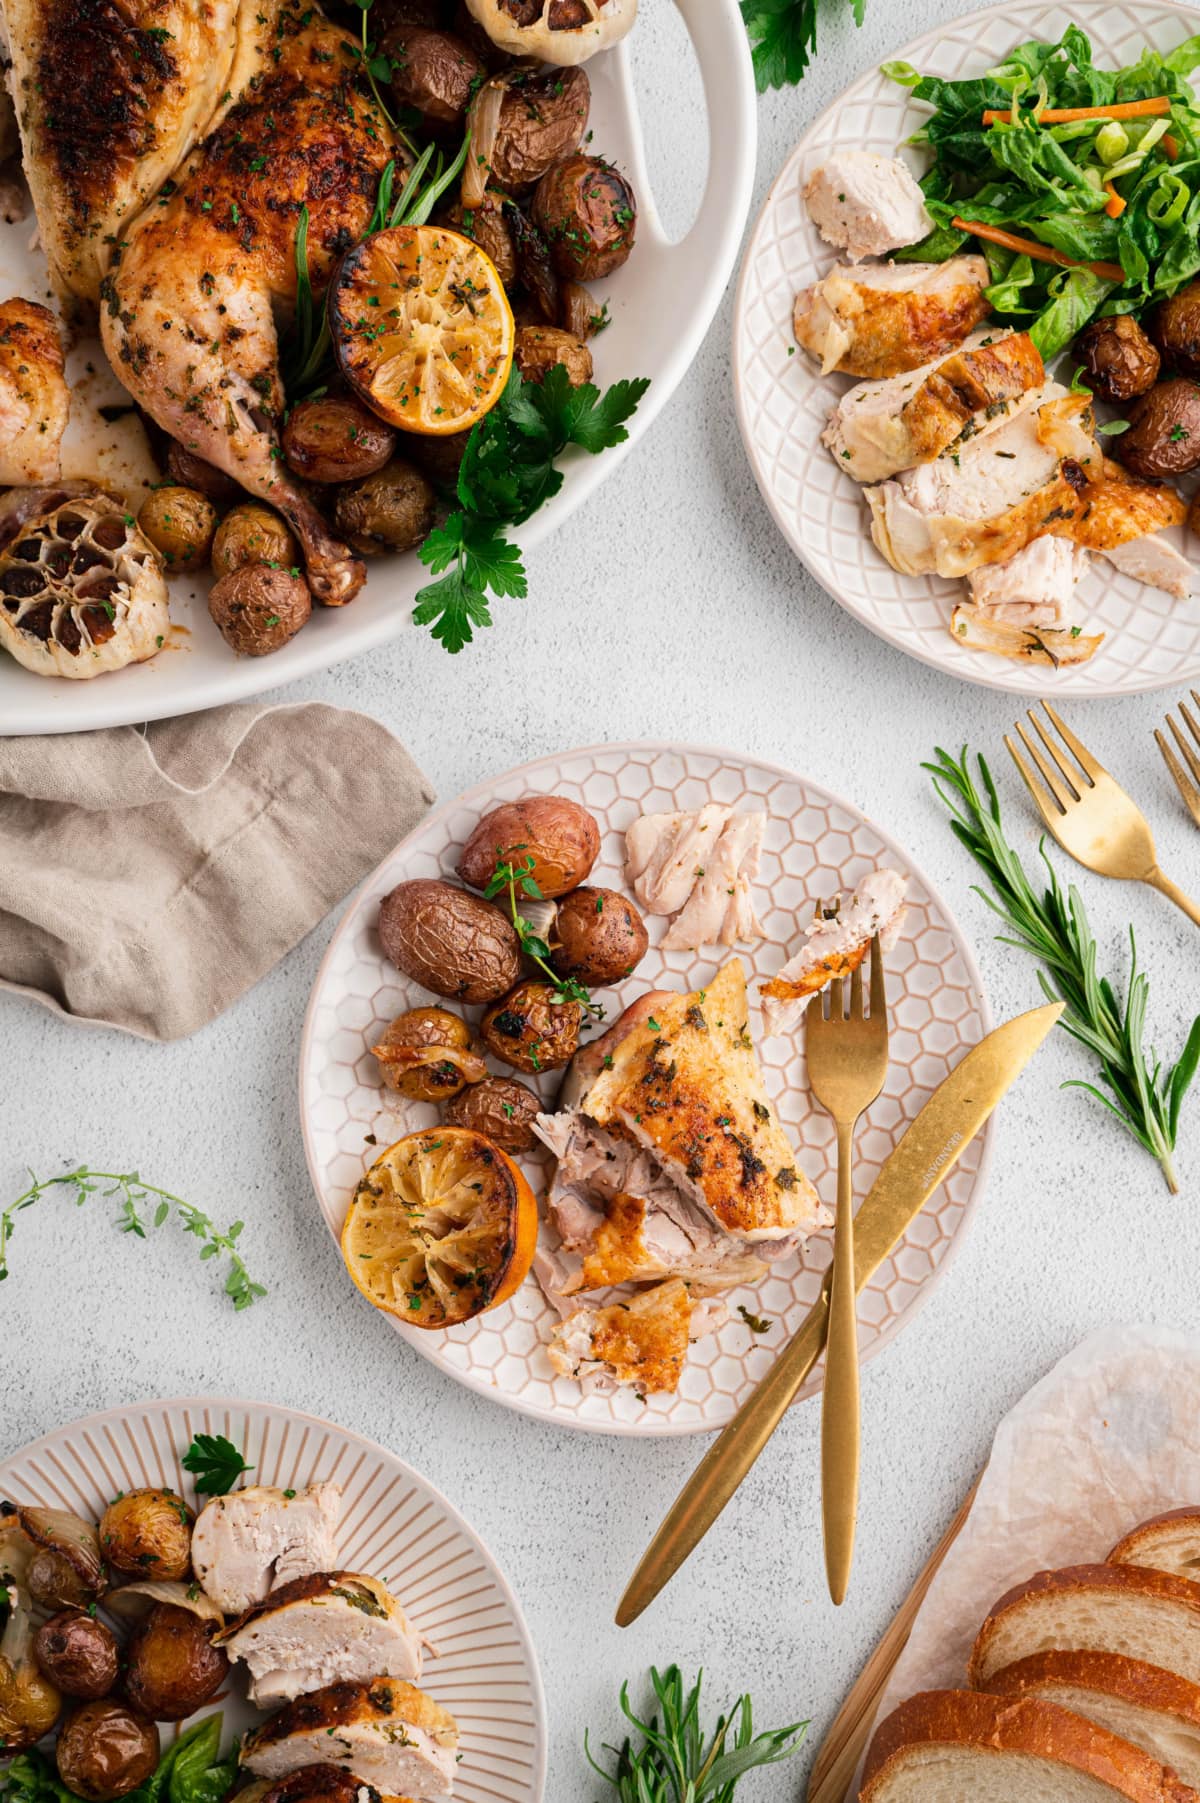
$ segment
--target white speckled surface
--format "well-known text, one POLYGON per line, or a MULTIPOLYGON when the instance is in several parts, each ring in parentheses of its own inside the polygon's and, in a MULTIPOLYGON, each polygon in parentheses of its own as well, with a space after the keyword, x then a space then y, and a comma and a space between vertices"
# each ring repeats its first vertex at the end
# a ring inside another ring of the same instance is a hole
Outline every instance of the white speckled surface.
MULTIPOLYGON (((326 924, 257 990, 205 1033, 169 1049, 73 1029, 10 999, 0 1012, 0 1182, 15 1195, 27 1163, 44 1172, 75 1158, 130 1164, 224 1217, 246 1216, 246 1253, 273 1284, 268 1301, 235 1319, 186 1240, 167 1229, 145 1246, 120 1238, 94 1203, 90 1219, 59 1201, 23 1218, 0 1308, 6 1376, 0 1412, 0 1454, 57 1422, 124 1399, 205 1391, 267 1397, 331 1417, 394 1446, 464 1510, 517 1586, 540 1652, 551 1712, 551 1803, 602 1803, 581 1756, 583 1730, 614 1732, 618 1684, 653 1660, 705 1665, 714 1699, 748 1684, 763 1724, 813 1714, 814 1742, 972 1479, 999 1414, 1086 1330, 1134 1318, 1194 1327, 1200 1236, 1200 1106, 1185 1119, 1181 1199, 1169 1198, 1154 1167, 1089 1101, 1055 1086, 1085 1067, 1068 1041, 1050 1045, 1001 1113, 993 1181, 951 1277, 897 1343, 864 1372, 864 1489, 857 1567, 849 1604, 836 1614, 824 1598, 819 1542, 816 1406, 795 1412, 689 1568, 635 1628, 618 1632, 610 1617, 626 1575, 699 1452, 696 1442, 632 1442, 568 1434, 521 1419, 457 1387, 417 1357, 351 1292, 309 1189, 295 1117, 295 1058, 307 992, 333 923, 326 924)), ((497 628, 456 662, 415 637, 368 663, 349 664, 294 691, 371 710, 402 734, 445 796, 519 760, 595 739, 654 737, 729 744, 794 767, 854 800, 909 846, 972 932, 998 1018, 1039 1000, 1031 967, 989 940, 990 921, 917 766, 932 744, 969 741, 993 754, 1013 827, 1032 856, 1036 836, 999 744, 1014 705, 904 660, 851 621, 800 571, 770 522, 742 456, 727 385, 728 300, 694 371, 648 439, 604 490, 599 507, 531 560, 531 600, 500 604, 497 628)), ((951 0, 869 0, 867 26, 856 34, 847 4, 823 8, 824 56, 803 89, 761 102, 760 194, 813 110, 905 38, 966 10, 951 0)), ((1100 940, 1119 970, 1131 918, 1153 978, 1153 1036, 1173 1054, 1200 991, 1200 937, 1162 901, 1083 877, 1100 940)), ((1169 696, 1077 705, 1071 719, 1153 814, 1164 865, 1200 889, 1200 840, 1179 807, 1150 736, 1169 696)), ((664 0, 645 0, 645 31, 657 35, 650 146, 669 215, 698 184, 694 89, 668 159, 679 32, 664 0)), ((801 1792, 796 1765, 745 1782, 746 1803, 782 1803, 801 1792)))

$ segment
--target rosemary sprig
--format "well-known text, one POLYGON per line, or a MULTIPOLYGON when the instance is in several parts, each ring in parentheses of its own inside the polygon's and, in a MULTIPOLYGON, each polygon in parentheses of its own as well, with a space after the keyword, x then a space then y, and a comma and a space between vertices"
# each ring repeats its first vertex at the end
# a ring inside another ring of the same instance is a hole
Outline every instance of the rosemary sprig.
POLYGON ((1041 855, 1050 883, 1039 897, 1004 833, 998 796, 989 768, 981 755, 977 760, 985 797, 981 796, 970 773, 966 747, 957 761, 939 746, 935 762, 921 766, 932 774, 935 791, 952 814, 951 829, 985 872, 991 889, 975 891, 1006 925, 999 941, 1027 952, 1039 962, 1038 979, 1046 997, 1067 1003, 1060 1025, 1098 1058, 1100 1087, 1078 1079, 1064 1086, 1084 1089, 1107 1108, 1160 1165, 1171 1194, 1179 1191, 1173 1164, 1181 1105, 1200 1064, 1200 1016, 1194 1021, 1178 1061, 1168 1069, 1144 1043, 1149 993, 1148 979, 1139 968, 1135 935, 1130 927, 1131 966, 1123 1005, 1114 983, 1098 974, 1098 950, 1080 895, 1073 885, 1064 893, 1042 842, 1041 855))
MULTIPOLYGON (((576 979, 561 977, 549 964, 550 947, 520 912, 518 904, 518 889, 523 897, 537 901, 544 899, 540 886, 531 874, 535 868, 535 858, 529 854, 518 866, 507 860, 498 862, 484 892, 485 898, 493 899, 503 891, 507 892, 509 914, 523 951, 542 972, 562 999, 578 1003, 597 1020, 604 1018, 605 1010, 576 979)), ((523 845, 512 850, 524 850, 523 845)))
POLYGON ((121 1231, 145 1240, 148 1226, 155 1229, 164 1225, 173 1207, 184 1232, 203 1240, 199 1255, 202 1262, 224 1254, 229 1268, 223 1289, 239 1313, 267 1294, 266 1288, 251 1279, 237 1245, 245 1224, 238 1220, 222 1233, 202 1211, 169 1191, 145 1182, 136 1171, 124 1173, 98 1171, 82 1166, 43 1180, 30 1171, 31 1186, 0 1212, 0 1282, 9 1276, 8 1247, 14 1233, 16 1215, 37 1204, 50 1190, 60 1187, 72 1190, 74 1203, 81 1208, 94 1193, 119 1200, 118 1215, 121 1231), (148 1217, 141 1212, 153 1203, 153 1213, 148 1217))
POLYGON ((659 1710, 646 1721, 637 1716, 629 1702, 627 1683, 621 1687, 621 1712, 640 1734, 638 1745, 628 1735, 619 1749, 605 1743, 602 1750, 614 1756, 615 1767, 606 1770, 593 1757, 585 1734, 585 1755, 592 1770, 614 1790, 621 1803, 731 1803, 736 1789, 746 1772, 789 1759, 804 1743, 808 1722, 755 1734, 750 1696, 743 1694, 717 1722, 709 1736, 700 1721, 701 1672, 686 1695, 679 1668, 672 1665, 663 1674, 651 1667, 650 1677, 659 1710))

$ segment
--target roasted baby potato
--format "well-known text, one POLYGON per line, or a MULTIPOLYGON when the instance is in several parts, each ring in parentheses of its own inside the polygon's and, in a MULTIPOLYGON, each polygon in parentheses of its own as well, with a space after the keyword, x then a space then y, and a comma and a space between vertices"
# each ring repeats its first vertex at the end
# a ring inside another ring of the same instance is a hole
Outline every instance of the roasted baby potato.
POLYGON ((1125 402, 1146 392, 1158 378, 1161 362, 1159 352, 1131 314, 1093 320, 1075 341, 1075 353, 1082 361, 1092 391, 1098 398, 1111 403, 1125 402))
POLYGON ((176 440, 172 440, 167 451, 166 468, 173 483, 195 490, 217 503, 230 503, 244 492, 232 477, 197 455, 176 440))
POLYGON ((178 1721, 190 1715, 214 1694, 228 1673, 230 1663, 224 1651, 211 1643, 212 1626, 188 1610, 162 1603, 156 1604, 135 1630, 127 1646, 124 1690, 130 1702, 148 1718, 158 1721, 178 1721))
POLYGON ((157 1727, 124 1703, 108 1700, 85 1701, 65 1719, 54 1751, 60 1778, 69 1789, 88 1803, 111 1803, 144 1782, 158 1765, 160 1746, 157 1727))
POLYGON ((396 457, 374 473, 351 486, 338 490, 334 505, 334 520, 338 531, 354 549, 365 555, 411 549, 425 538, 433 523, 435 493, 426 478, 411 464, 396 457))
POLYGON ((1170 369, 1183 375, 1200 375, 1200 281, 1195 281, 1151 310, 1147 323, 1149 333, 1170 369))
POLYGON ((532 217, 549 244, 554 267, 561 277, 578 281, 596 280, 609 274, 628 260, 635 239, 637 210, 633 188, 612 164, 598 157, 577 153, 558 161, 540 180, 532 205, 532 217))
POLYGON ((422 1007, 407 1011, 391 1023, 372 1050, 380 1065, 386 1086, 411 1099, 432 1102, 455 1098, 467 1085, 480 1081, 486 1074, 486 1065, 471 1049, 471 1032, 465 1021, 448 1010, 436 1007, 422 1007))
POLYGON ((142 532, 160 554, 167 574, 185 573, 200 569, 208 560, 218 520, 217 509, 205 495, 190 487, 168 485, 152 490, 143 503, 137 516, 137 523, 142 532))
POLYGON ((372 474, 384 466, 395 451, 396 432, 351 395, 332 395, 302 401, 290 412, 282 434, 282 445, 289 468, 306 480, 321 484, 354 481, 372 474))
POLYGON ((491 177, 501 189, 510 192, 528 189, 538 183, 552 165, 579 148, 585 132, 590 104, 590 82, 582 68, 541 71, 516 70, 508 77, 496 141, 491 158, 491 177))
POLYGON ((485 195, 484 201, 477 207, 466 209, 457 201, 446 210, 444 217, 446 225, 472 239, 491 260, 506 290, 511 290, 517 280, 517 260, 513 234, 501 203, 490 195, 485 195))
POLYGON ((1137 476, 1157 480, 1181 475, 1200 465, 1200 384, 1182 376, 1159 383, 1135 403, 1129 414, 1130 428, 1113 441, 1115 457, 1137 476))
POLYGON ((312 613, 311 591, 303 578, 289 570, 262 565, 247 565, 230 572, 214 584, 209 595, 209 613, 226 641, 240 655, 263 657, 280 649, 306 624, 312 613))
POLYGON ((125 1493, 109 1504, 100 1522, 99 1533, 102 1555, 115 1571, 143 1578, 181 1579, 189 1573, 191 1533, 194 1515, 181 1498, 169 1489, 146 1488, 125 1493))
POLYGON ((477 890, 486 887, 499 863, 512 863, 516 869, 533 860, 528 874, 544 898, 555 899, 584 882, 599 854, 600 836, 595 820, 581 805, 565 797, 542 795, 499 805, 480 820, 460 856, 457 869, 462 880, 477 890))
POLYGON ((648 933, 637 907, 623 895, 611 889, 583 886, 568 894, 559 905, 554 930, 556 942, 551 955, 551 965, 557 974, 591 987, 617 981, 630 974, 648 950, 648 933))
POLYGON ((534 1092, 515 1079, 488 1075, 484 1080, 461 1091, 446 1107, 443 1117, 447 1122, 482 1134, 512 1156, 531 1151, 536 1142, 531 1123, 543 1106, 534 1092))
POLYGON ((428 434, 401 434, 401 444, 406 455, 410 455, 430 482, 439 488, 452 491, 456 486, 459 469, 470 435, 470 429, 457 433, 444 435, 428 434))
POLYGON ((295 539, 280 516, 259 504, 246 502, 230 510, 217 529, 212 545, 212 570, 218 579, 243 566, 257 564, 276 565, 288 571, 298 566, 299 554, 295 539))
POLYGON ((520 944, 515 929, 496 907, 449 883, 435 879, 415 879, 396 886, 380 904, 379 932, 385 954, 402 972, 435 993, 472 1004, 491 1001, 507 992, 516 981, 520 970, 520 944))
POLYGON ((26 1586, 33 1601, 48 1609, 85 1608, 102 1595, 107 1587, 99 1538, 95 1526, 69 1511, 29 1507, 18 1511, 19 1525, 35 1549, 26 1576, 26 1586))
POLYGON ((392 64, 391 88, 400 104, 418 111, 429 129, 436 131, 451 127, 460 127, 476 86, 486 78, 487 69, 466 43, 449 33, 413 24, 400 24, 387 32, 380 45, 392 64))
POLYGON ((593 359, 585 342, 566 331, 551 326, 527 325, 517 329, 514 354, 517 365, 526 380, 540 383, 551 368, 558 364, 565 366, 572 386, 592 381, 593 359))
POLYGON ((550 983, 528 979, 486 1010, 479 1029, 484 1043, 496 1057, 522 1071, 534 1073, 560 1068, 568 1063, 577 1049, 584 1011, 580 1002, 564 999, 550 983))
POLYGON ((81 1610, 67 1609, 56 1614, 40 1626, 34 1641, 34 1654, 38 1667, 58 1690, 73 1698, 91 1700, 106 1696, 116 1683, 119 1667, 119 1651, 116 1639, 105 1623, 81 1610))

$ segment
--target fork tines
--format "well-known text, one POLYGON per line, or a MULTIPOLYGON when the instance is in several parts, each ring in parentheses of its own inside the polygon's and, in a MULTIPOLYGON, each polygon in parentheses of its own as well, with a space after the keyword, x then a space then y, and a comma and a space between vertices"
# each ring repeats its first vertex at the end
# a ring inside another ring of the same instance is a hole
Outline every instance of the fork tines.
POLYGON ((1047 701, 1041 704, 1074 761, 1049 737, 1040 717, 1031 709, 1027 717, 1047 756, 1043 755, 1018 721, 1014 730, 1043 780, 1038 780, 1008 734, 1004 742, 1031 794, 1045 817, 1053 813, 1063 813, 1089 789, 1093 788, 1103 769, 1047 701))
MULTIPOLYGON (((1168 714, 1166 723, 1170 730, 1179 754, 1172 747, 1161 730, 1156 730, 1154 736, 1166 765, 1193 820, 1200 826, 1200 756, 1188 741, 1174 715, 1168 714)), ((1191 689, 1191 698, 1197 710, 1195 715, 1184 701, 1179 704, 1179 712, 1196 746, 1200 749, 1200 691, 1191 689)))

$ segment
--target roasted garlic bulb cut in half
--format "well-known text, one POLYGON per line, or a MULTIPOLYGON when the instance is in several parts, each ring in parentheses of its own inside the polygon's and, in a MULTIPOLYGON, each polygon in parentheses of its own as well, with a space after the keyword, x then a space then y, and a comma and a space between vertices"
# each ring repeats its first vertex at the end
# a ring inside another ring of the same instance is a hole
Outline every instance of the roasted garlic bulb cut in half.
POLYGON ((69 498, 25 521, 0 551, 0 644, 24 667, 40 675, 87 679, 155 656, 170 625, 166 584, 154 549, 119 502, 102 493, 69 498))
POLYGON ((558 65, 576 65, 617 43, 631 30, 636 18, 637 0, 467 0, 469 11, 496 46, 511 55, 558 65))
POLYGON ((15 296, 0 305, 0 485, 35 483, 52 479, 59 474, 61 442, 68 422, 70 394, 64 371, 64 357, 55 316, 44 306, 15 296))

